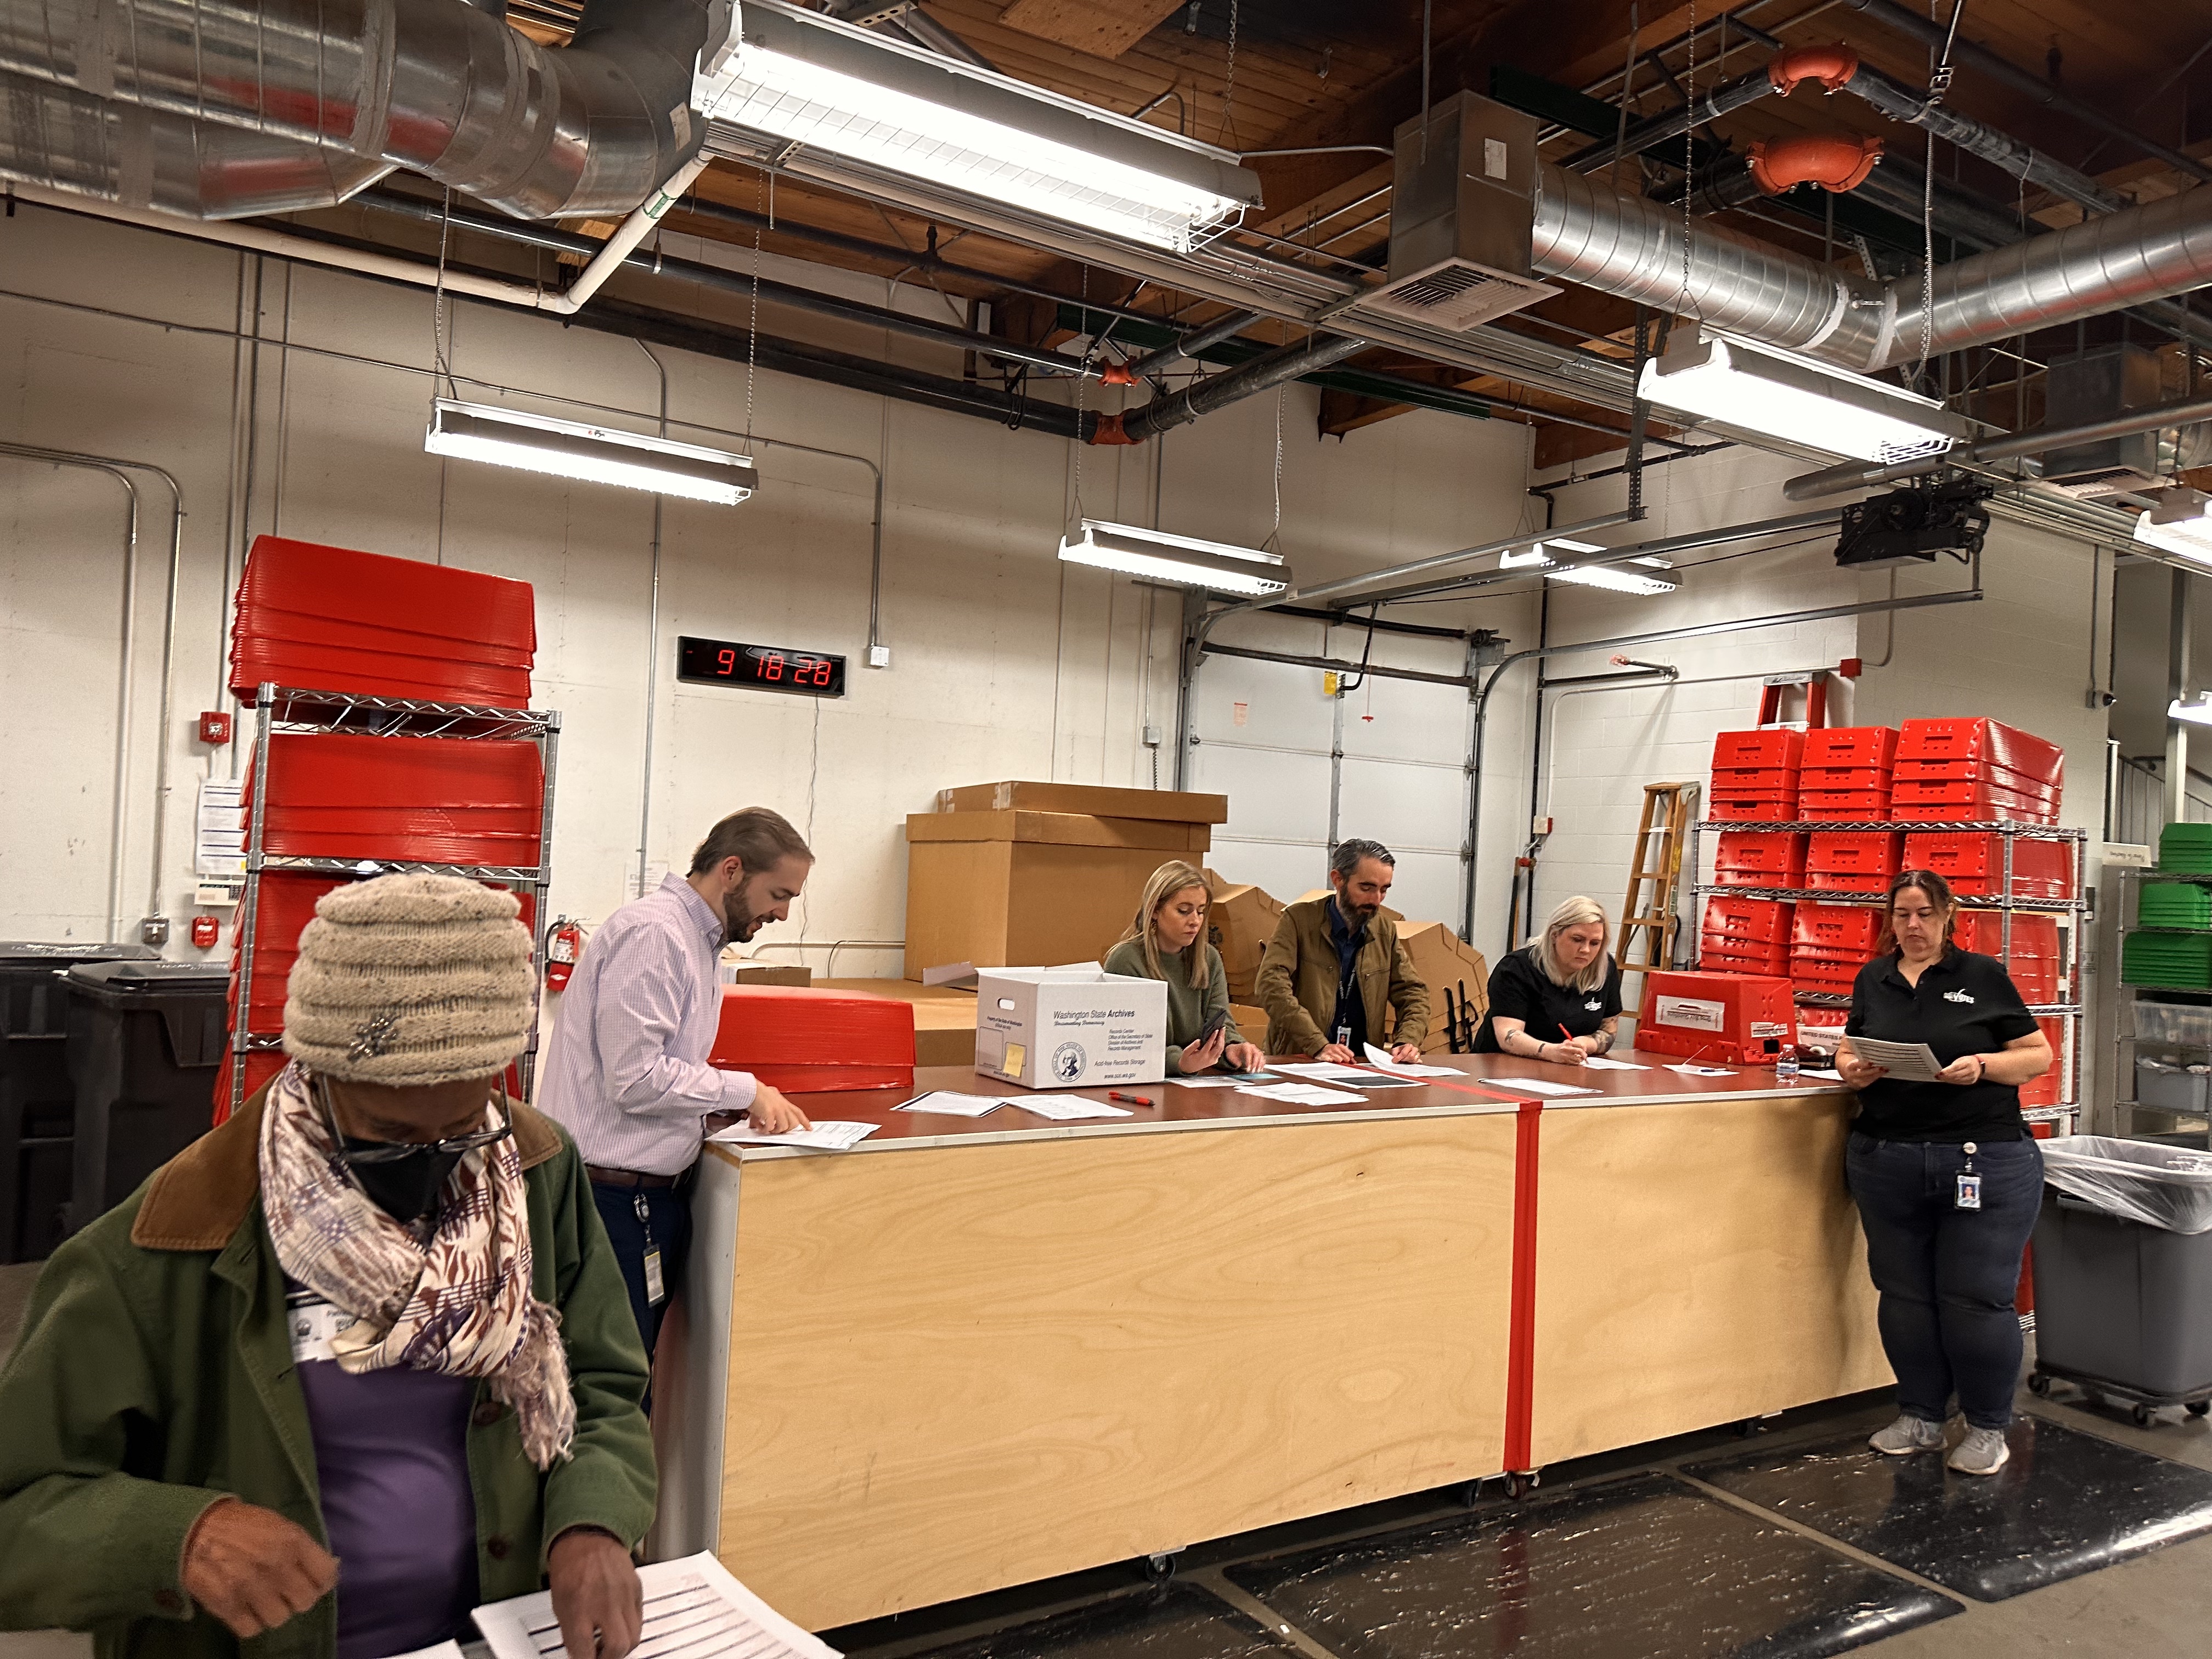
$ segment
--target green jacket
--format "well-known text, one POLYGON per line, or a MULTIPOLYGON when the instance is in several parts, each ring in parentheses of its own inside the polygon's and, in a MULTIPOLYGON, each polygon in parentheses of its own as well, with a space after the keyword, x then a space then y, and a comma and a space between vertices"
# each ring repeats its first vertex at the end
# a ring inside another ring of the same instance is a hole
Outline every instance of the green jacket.
MULTIPOLYGON (((1217 948, 1206 944, 1209 981, 1204 988, 1189 984, 1186 958, 1179 954, 1163 958, 1168 1002, 1166 1073, 1171 1076, 1182 1073, 1182 1048, 1195 1041, 1217 1009, 1227 1015, 1231 1007, 1224 966, 1217 948)), ((1142 939, 1127 939, 1116 944, 1106 955, 1102 964, 1108 972, 1140 978, 1153 978, 1146 963, 1142 939)), ((1224 1046, 1240 1043, 1246 1040, 1232 1016, 1224 1025, 1224 1046)))
MULTIPOLYGON (((1334 899, 1325 896, 1286 905, 1256 975, 1256 993, 1270 1019, 1265 1048, 1269 1054, 1316 1054, 1331 1040, 1323 1033, 1335 1013, 1340 971, 1336 948, 1329 935, 1328 913, 1334 899)), ((1429 994, 1390 919, 1378 915, 1367 926, 1367 939, 1354 963, 1370 1042, 1395 1044, 1421 1045, 1428 1034, 1429 994), (1386 1025, 1385 1011, 1395 1013, 1395 1025, 1386 1025)))
MULTIPOLYGON (((179 1582, 183 1545, 196 1519, 224 1492, 283 1513, 325 1544, 309 1418, 291 1358, 284 1284, 258 1203, 258 1146, 263 1105, 260 1097, 156 1172, 134 1195, 61 1246, 40 1274, 18 1345, 0 1375, 0 1630, 62 1626, 94 1632, 101 1659, 235 1659, 241 1644, 185 1596, 179 1582)), ((514 1414, 480 1383, 466 1443, 476 1507, 480 1596, 487 1603, 542 1589, 544 1550, 563 1528, 584 1522, 605 1528, 634 1547, 654 1517, 656 1467, 642 1401, 648 1370, 627 1294, 574 1145, 551 1121, 518 1105, 514 1136, 526 1170, 537 1296, 560 1309, 577 1413, 574 1459, 541 1474, 523 1452, 514 1414)), ((335 1596, 252 1643, 254 1659, 331 1659, 337 1642, 335 1596)))

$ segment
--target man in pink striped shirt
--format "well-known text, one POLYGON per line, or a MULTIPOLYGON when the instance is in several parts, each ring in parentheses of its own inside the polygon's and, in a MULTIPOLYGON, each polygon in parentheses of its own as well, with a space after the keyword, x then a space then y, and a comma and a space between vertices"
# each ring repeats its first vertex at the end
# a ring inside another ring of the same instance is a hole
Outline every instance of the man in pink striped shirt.
POLYGON ((659 888, 619 908, 592 938, 563 995, 536 1106, 568 1128, 584 1159, 596 1204, 620 1262, 649 1360, 690 1236, 689 1175, 699 1155, 708 1115, 744 1111, 757 1127, 773 1133, 807 1125, 805 1115, 782 1094, 744 1073, 720 1070, 707 1063, 719 1026, 721 993, 717 964, 725 943, 749 941, 767 922, 785 921, 813 864, 812 854, 792 824, 770 809, 751 806, 720 821, 696 851, 687 876, 667 875, 659 888))

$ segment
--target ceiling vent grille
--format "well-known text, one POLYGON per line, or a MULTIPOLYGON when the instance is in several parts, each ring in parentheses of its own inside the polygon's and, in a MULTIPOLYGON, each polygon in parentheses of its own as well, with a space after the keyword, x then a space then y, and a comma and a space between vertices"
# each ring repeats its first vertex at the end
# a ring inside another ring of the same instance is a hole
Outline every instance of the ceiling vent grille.
POLYGON ((1435 106, 1425 124, 1418 117, 1396 130, 1389 281, 1361 299, 1361 307, 1457 334, 1560 291, 1536 277, 1531 264, 1539 125, 1534 118, 1472 93, 1461 93, 1435 106))

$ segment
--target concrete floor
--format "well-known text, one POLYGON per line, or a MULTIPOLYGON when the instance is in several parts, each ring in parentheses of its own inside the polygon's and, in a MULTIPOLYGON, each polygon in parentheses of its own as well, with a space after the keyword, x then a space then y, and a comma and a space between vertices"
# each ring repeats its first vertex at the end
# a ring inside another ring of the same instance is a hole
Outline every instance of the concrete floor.
MULTIPOLYGON (((2100 1659, 2205 1659, 2212 1651, 2212 1534, 2176 1544, 2150 1555, 1993 1604, 1960 1599, 1965 1613, 1875 1644, 1887 1659, 2030 1659, 2046 1655, 2089 1655, 2100 1659)), ((2154 1429, 2138 1429, 2123 1411, 2074 1401, 2035 1399, 2021 1391, 2023 1413, 2212 1471, 2212 1422, 2168 1413, 2154 1429)), ((90 1659, 89 1639, 62 1632, 0 1632, 0 1659, 90 1659)), ((1710 1454, 1716 1442, 1708 1436, 1601 1460, 1605 1475, 1635 1467, 1667 1468, 1710 1454)), ((12 1342, 37 1269, 0 1266, 0 1359, 12 1342)), ((1836 1417, 1863 1410, 1863 1401, 1845 1408, 1791 1413, 1770 1443, 1818 1440, 1833 1432, 1836 1417)))

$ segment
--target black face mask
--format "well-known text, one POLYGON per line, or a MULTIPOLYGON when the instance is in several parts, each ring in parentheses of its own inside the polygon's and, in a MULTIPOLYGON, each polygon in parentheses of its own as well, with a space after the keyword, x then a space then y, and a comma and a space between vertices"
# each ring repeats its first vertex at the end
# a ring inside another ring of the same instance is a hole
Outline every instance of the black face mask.
MULTIPOLYGON (((437 1208, 444 1185, 465 1153, 455 1152, 441 1152, 427 1146, 402 1158, 371 1163, 356 1163, 348 1167, 370 1200, 401 1224, 411 1224, 437 1208)), ((347 1152, 365 1152, 393 1144, 344 1135, 341 1142, 347 1152)))

